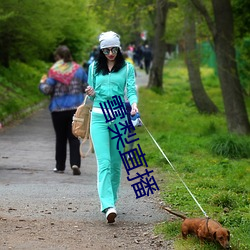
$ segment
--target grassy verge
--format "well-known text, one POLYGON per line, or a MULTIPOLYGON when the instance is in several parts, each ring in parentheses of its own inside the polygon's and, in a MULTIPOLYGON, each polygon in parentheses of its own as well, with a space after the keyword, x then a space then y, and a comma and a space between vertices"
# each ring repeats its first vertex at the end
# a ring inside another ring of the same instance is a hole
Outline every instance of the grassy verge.
MULTIPOLYGON (((231 241, 232 249, 250 249, 249 235, 250 231, 249 196, 250 146, 250 138, 228 134, 223 108, 221 93, 218 80, 210 68, 201 68, 203 82, 210 97, 219 108, 221 112, 217 115, 203 115, 199 114, 192 100, 186 69, 182 61, 176 60, 170 62, 164 69, 164 95, 141 87, 139 91, 140 100, 139 107, 143 121, 173 165, 179 175, 190 189, 202 207, 211 218, 218 221, 231 231, 231 241)), ((183 212, 189 217, 202 217, 203 214, 182 183, 176 173, 167 162, 143 127, 136 129, 141 146, 146 155, 148 165, 159 172, 161 177, 156 181, 160 188, 160 194, 163 201, 174 210, 183 212)), ((198 240, 192 237, 186 242, 179 238, 181 219, 177 219, 172 222, 168 222, 157 225, 155 229, 156 233, 163 234, 168 239, 175 238, 175 248, 179 250, 184 249, 218 249, 216 245, 211 243, 201 246, 198 240)), ((247 107, 250 108, 250 101, 247 99, 247 107)))
POLYGON ((29 65, 18 62, 12 62, 9 69, 4 68, 0 66, 0 122, 5 124, 10 120, 8 119, 11 115, 14 119, 16 119, 23 115, 22 111, 27 110, 32 110, 36 104, 39 104, 43 99, 44 101, 46 97, 39 92, 38 88, 38 84, 41 77, 48 69, 48 65, 42 62, 36 61, 29 65))

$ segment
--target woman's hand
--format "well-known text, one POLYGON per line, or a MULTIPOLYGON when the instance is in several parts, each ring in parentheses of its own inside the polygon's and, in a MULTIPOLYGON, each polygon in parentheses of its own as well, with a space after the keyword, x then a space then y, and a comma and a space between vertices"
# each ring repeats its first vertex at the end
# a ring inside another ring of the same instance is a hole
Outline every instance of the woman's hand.
POLYGON ((87 86, 87 89, 86 87, 85 91, 88 96, 90 96, 94 97, 95 96, 95 92, 93 88, 91 86, 87 86))
POLYGON ((136 114, 138 111, 137 104, 135 103, 134 102, 131 106, 131 114, 132 116, 136 114))

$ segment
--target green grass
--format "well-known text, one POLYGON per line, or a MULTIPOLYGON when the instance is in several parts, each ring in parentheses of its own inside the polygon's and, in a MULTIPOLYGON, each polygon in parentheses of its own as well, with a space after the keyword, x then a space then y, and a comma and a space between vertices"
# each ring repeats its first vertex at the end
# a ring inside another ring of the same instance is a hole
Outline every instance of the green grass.
POLYGON ((5 67, 0 67, 0 122, 4 122, 10 115, 14 116, 16 118, 20 117, 21 111, 30 108, 39 103, 46 98, 39 92, 38 87, 39 82, 41 78, 42 74, 46 73, 48 69, 48 65, 42 62, 37 61, 33 62, 29 65, 19 62, 12 62, 9 69, 3 68, 5 67))
MULTIPOLYGON (((164 92, 161 94, 145 88, 139 90, 140 101, 139 106, 142 120, 174 167, 174 171, 143 127, 137 129, 137 134, 140 139, 140 146, 146 154, 146 159, 149 166, 157 172, 157 183, 160 188, 160 196, 166 205, 171 206, 173 210, 181 211, 190 217, 202 217, 203 214, 182 183, 180 178, 184 181, 208 215, 213 219, 218 221, 231 231, 231 241, 232 249, 242 250, 250 249, 250 220, 249 207, 250 199, 249 195, 250 181, 249 175, 250 169, 250 137, 244 136, 231 135, 227 131, 226 119, 224 115, 224 109, 218 79, 210 68, 201 68, 203 83, 208 94, 214 103, 218 106, 220 113, 216 115, 201 115, 197 110, 194 104, 189 86, 187 72, 183 62, 179 60, 175 60, 168 63, 164 71, 164 92)), ((187 242, 179 238, 181 219, 170 222, 162 223, 156 226, 155 232, 164 235, 166 239, 175 239, 175 248, 179 250, 184 249, 220 249, 213 243, 208 243, 201 248, 199 241, 193 237, 187 242)), ((246 100, 249 113, 250 101, 246 100)))

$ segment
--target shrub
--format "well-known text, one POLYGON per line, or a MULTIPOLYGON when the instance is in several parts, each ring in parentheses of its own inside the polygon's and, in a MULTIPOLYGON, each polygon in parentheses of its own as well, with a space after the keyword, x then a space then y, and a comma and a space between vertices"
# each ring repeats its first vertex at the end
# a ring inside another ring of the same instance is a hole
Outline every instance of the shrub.
POLYGON ((234 159, 245 158, 249 158, 250 154, 250 149, 249 142, 247 142, 247 138, 242 138, 238 136, 234 135, 229 135, 223 136, 223 135, 213 139, 211 145, 211 150, 213 154, 217 155, 234 159))
POLYGON ((215 194, 212 198, 210 202, 212 205, 217 206, 223 208, 227 208, 232 209, 236 207, 237 205, 232 193, 230 194, 227 192, 220 192, 222 193, 215 194))

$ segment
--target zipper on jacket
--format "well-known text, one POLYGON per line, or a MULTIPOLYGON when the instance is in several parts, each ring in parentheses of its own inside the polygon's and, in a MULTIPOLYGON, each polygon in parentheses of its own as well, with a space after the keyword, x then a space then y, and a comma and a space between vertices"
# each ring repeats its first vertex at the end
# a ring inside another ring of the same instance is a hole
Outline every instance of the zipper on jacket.
POLYGON ((108 86, 108 92, 109 90, 108 96, 111 96, 110 92, 111 93, 110 79, 111 73, 110 71, 109 73, 108 84, 109 88, 108 86))

